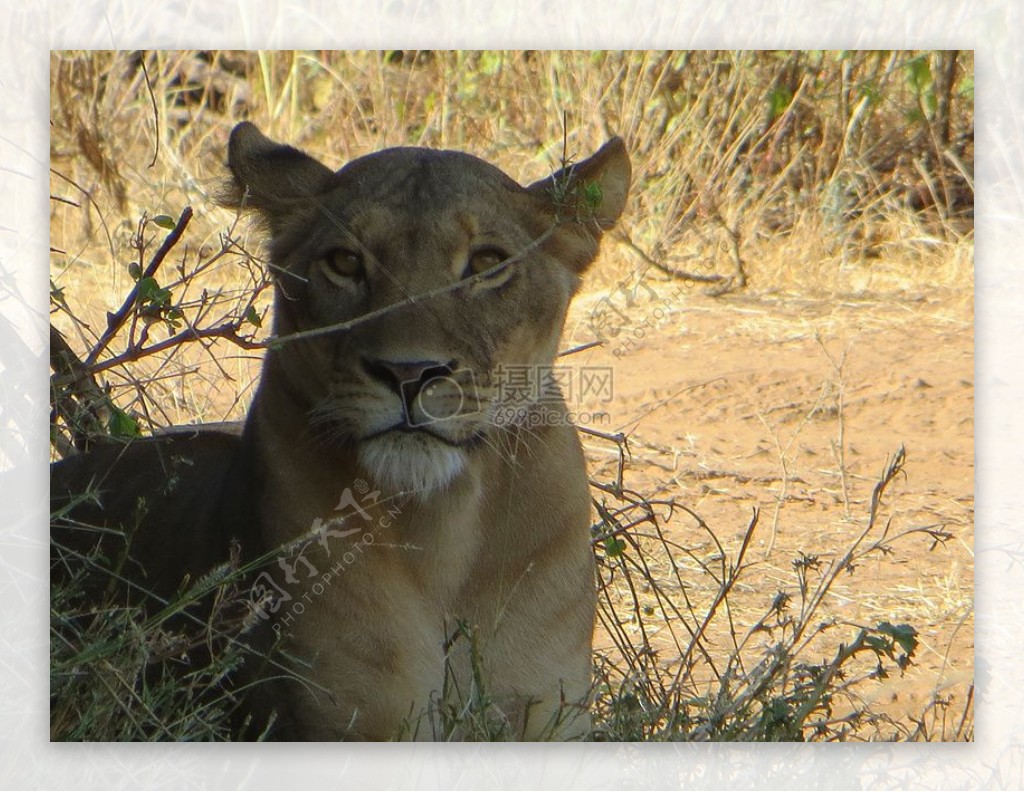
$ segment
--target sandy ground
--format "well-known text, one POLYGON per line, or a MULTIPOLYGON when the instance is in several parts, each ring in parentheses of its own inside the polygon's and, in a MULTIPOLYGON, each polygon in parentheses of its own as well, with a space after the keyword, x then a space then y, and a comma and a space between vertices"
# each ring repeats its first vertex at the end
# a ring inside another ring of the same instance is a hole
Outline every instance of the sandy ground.
MULTIPOLYGON (((839 302, 731 296, 713 299, 662 280, 631 293, 607 292, 581 296, 570 315, 568 347, 588 339, 604 321, 605 345, 562 359, 582 368, 612 366, 614 393, 609 401, 581 406, 609 414, 588 424, 596 430, 628 433, 633 454, 624 483, 650 498, 672 498, 700 513, 729 552, 735 552, 754 507, 762 512, 748 555, 750 564, 734 599, 734 620, 748 626, 780 590, 795 592, 793 561, 801 552, 830 562, 844 552, 867 525, 871 492, 888 459, 902 444, 906 449, 905 475, 894 482, 882 506, 892 533, 926 526, 949 535, 938 544, 925 532, 896 541, 892 554, 868 559, 851 574, 844 574, 823 604, 838 623, 832 649, 813 659, 820 661, 856 632, 853 625, 910 624, 919 631, 920 646, 909 671, 869 685, 864 694, 894 716, 917 715, 936 693, 963 705, 973 673, 973 316, 969 299, 919 296, 839 302), (602 319, 610 306, 619 309, 611 325, 602 319)), ((715 549, 689 516, 678 513, 665 523, 665 536, 700 555, 715 549)), ((618 468, 614 444, 584 435, 593 480, 612 481, 618 468)), ((717 587, 693 568, 692 594, 712 594, 717 587)))

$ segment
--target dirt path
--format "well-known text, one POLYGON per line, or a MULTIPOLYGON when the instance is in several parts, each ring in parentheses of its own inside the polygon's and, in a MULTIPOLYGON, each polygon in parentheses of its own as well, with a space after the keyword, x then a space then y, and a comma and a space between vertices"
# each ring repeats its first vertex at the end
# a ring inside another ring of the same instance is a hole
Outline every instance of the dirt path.
MULTIPOLYGON (((973 322, 969 302, 919 298, 839 302, 680 296, 664 282, 624 303, 621 295, 612 295, 620 310, 618 327, 604 327, 605 345, 567 358, 575 366, 612 366, 615 396, 607 403, 582 406, 609 412, 608 421, 589 424, 600 431, 628 433, 633 456, 625 481, 648 497, 674 498, 700 513, 729 551, 735 549, 755 506, 762 512, 749 556, 753 563, 736 602, 737 621, 751 623, 778 591, 794 589, 793 560, 802 553, 830 560, 850 546, 866 525, 871 492, 887 460, 902 444, 906 450, 906 476, 895 482, 886 501, 891 533, 928 526, 943 542, 924 532, 899 541, 893 554, 875 559, 840 580, 824 603, 829 615, 846 624, 909 623, 918 630, 921 644, 907 675, 878 683, 869 691, 891 715, 919 714, 935 693, 952 694, 963 704, 973 671, 973 322)), ((570 344, 592 338, 603 295, 584 295, 570 317, 570 344)), ((613 480, 617 465, 613 444, 585 437, 593 478, 613 480)), ((667 536, 698 553, 715 550, 682 514, 667 521, 667 536)), ((692 582, 694 593, 714 586, 698 575, 692 582)))

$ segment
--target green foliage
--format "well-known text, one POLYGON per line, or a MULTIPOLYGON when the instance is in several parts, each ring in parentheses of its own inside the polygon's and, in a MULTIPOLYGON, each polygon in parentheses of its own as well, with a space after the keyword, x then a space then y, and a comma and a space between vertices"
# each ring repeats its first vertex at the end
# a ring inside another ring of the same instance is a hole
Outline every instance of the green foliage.
POLYGON ((931 57, 927 54, 923 54, 909 60, 904 68, 907 76, 907 82, 913 95, 918 99, 919 106, 908 111, 907 115, 909 120, 921 120, 934 117, 938 107, 938 96, 936 92, 936 86, 931 64, 931 57))
POLYGON ((626 547, 625 541, 613 536, 604 539, 604 550, 607 557, 612 558, 620 555, 625 551, 626 547))
POLYGON ((64 287, 57 287, 51 278, 49 296, 50 302, 61 308, 67 309, 67 304, 64 287))
POLYGON ((793 93, 789 88, 784 86, 775 88, 768 94, 768 102, 770 107, 772 118, 776 118, 782 115, 790 105, 793 99, 793 93))
POLYGON ((498 74, 502 69, 504 62, 504 55, 502 52, 490 51, 483 51, 479 53, 477 66, 479 71, 482 75, 491 76, 498 74))
POLYGON ((128 438, 141 436, 141 429, 137 421, 129 415, 123 410, 114 406, 110 411, 110 416, 108 424, 108 429, 110 436, 118 438, 128 438))
POLYGON ((258 328, 262 328, 262 318, 253 305, 250 305, 243 315, 243 320, 258 328))
POLYGON ((908 84, 915 95, 922 95, 933 86, 933 78, 928 55, 923 54, 912 58, 904 65, 907 77, 908 84))

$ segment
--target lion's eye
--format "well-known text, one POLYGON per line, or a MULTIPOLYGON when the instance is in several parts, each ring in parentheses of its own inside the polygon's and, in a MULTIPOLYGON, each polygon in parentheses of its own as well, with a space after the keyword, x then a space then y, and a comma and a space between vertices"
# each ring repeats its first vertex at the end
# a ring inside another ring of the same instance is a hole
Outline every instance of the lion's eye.
POLYGON ((509 256, 504 251, 491 247, 474 251, 470 256, 463 277, 470 277, 474 275, 483 274, 487 277, 495 277, 507 273, 509 267, 499 267, 509 256), (487 275, 490 271, 492 275, 487 275))
POLYGON ((358 253, 344 249, 336 249, 326 254, 322 260, 322 270, 325 277, 334 284, 340 286, 348 286, 354 281, 360 280, 364 275, 364 268, 362 258, 358 253))

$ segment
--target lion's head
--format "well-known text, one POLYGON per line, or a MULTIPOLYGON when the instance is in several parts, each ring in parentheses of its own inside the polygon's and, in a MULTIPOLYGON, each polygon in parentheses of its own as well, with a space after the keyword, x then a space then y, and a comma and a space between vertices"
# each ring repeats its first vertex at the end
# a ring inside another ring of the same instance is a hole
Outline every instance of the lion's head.
POLYGON ((248 122, 234 129, 229 144, 230 204, 256 210, 270 233, 270 259, 276 282, 274 332, 277 340, 269 352, 264 373, 309 417, 310 428, 325 443, 352 453, 374 481, 395 490, 429 492, 447 486, 464 468, 476 448, 503 443, 496 415, 516 394, 503 386, 500 373, 552 364, 567 306, 585 268, 594 260, 602 232, 617 222, 629 188, 630 165, 622 140, 614 138, 590 158, 561 170, 545 180, 524 188, 495 167, 466 153, 415 148, 389 149, 354 160, 336 172, 295 148, 270 141, 248 122))

